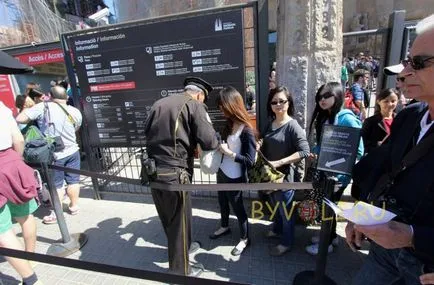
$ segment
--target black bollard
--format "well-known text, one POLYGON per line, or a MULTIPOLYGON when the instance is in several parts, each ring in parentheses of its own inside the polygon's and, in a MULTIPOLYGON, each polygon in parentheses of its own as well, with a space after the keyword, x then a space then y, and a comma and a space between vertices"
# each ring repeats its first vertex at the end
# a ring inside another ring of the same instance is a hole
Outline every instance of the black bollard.
POLYGON ((61 233, 62 239, 62 243, 55 243, 50 246, 47 251, 47 255, 52 255, 60 257, 64 257, 72 254, 77 251, 84 246, 87 241, 87 237, 85 234, 81 233, 70 235, 64 218, 62 204, 61 204, 57 190, 54 184, 50 173, 48 167, 47 163, 41 163, 41 168, 43 177, 45 177, 45 181, 47 181, 47 185, 51 198, 51 203, 54 210, 59 228, 61 233))
MULTIPOLYGON (((328 220, 326 221, 322 221, 321 226, 319 247, 319 251, 317 256, 316 265, 315 271, 304 271, 297 274, 294 279, 293 284, 296 285, 336 285, 336 283, 329 277, 325 274, 328 251, 329 242, 330 234, 331 230, 332 220, 328 220)), ((335 185, 337 180, 336 177, 325 177, 324 190, 327 198, 331 200, 331 198, 334 192, 335 185)), ((329 207, 325 207, 325 217, 332 217, 334 214, 333 210, 329 207)))

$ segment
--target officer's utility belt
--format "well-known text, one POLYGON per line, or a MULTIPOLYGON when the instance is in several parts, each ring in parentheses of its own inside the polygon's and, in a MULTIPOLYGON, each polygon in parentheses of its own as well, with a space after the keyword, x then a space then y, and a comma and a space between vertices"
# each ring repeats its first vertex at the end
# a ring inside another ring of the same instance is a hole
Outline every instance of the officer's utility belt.
POLYGON ((173 167, 157 167, 156 175, 154 179, 150 182, 157 182, 165 184, 190 184, 190 175, 187 170, 183 168, 173 167))
POLYGON ((149 186, 150 182, 157 182, 165 184, 190 184, 190 176, 185 168, 175 167, 157 167, 154 159, 150 158, 145 154, 141 158, 142 167, 141 174, 141 185, 149 186))

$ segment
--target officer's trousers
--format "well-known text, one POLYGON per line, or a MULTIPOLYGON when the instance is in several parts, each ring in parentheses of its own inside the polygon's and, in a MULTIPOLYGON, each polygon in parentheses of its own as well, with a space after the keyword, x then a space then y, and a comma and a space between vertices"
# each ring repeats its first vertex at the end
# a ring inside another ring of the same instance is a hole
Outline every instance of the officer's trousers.
MULTIPOLYGON (((178 191, 168 191, 157 189, 151 189, 153 199, 161 222, 168 240, 168 247, 169 269, 172 273, 183 275, 188 275, 189 271, 189 247, 191 243, 191 225, 192 211, 191 206, 190 193, 178 191)), ((170 183, 173 184, 180 184, 178 183, 170 183)))

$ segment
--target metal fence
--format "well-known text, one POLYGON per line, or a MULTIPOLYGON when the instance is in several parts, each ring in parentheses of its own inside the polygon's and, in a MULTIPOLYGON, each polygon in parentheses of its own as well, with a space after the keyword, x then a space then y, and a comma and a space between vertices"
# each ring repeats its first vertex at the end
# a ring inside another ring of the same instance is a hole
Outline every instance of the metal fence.
MULTIPOLYGON (((126 178, 139 179, 141 170, 140 155, 143 150, 142 148, 114 148, 110 147, 104 148, 93 148, 92 157, 88 157, 87 159, 93 159, 96 163, 97 171, 105 174, 118 176, 126 178)), ((95 190, 98 191, 97 196, 105 193, 128 194, 139 194, 150 193, 150 189, 148 187, 98 179, 96 181, 98 184, 95 190)), ((212 175, 204 174, 200 169, 199 161, 196 159, 194 166, 193 184, 216 184, 216 175, 212 175)), ((206 197, 214 197, 218 194, 211 192, 194 191, 193 194, 197 196, 206 197)), ((247 196, 254 195, 249 193, 247 196)))

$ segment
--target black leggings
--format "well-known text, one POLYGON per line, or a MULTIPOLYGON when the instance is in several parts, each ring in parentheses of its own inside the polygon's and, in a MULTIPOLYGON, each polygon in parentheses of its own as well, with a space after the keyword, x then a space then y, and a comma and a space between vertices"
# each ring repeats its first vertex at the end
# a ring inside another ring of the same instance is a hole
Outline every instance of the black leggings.
MULTIPOLYGON (((240 239, 248 239, 248 217, 246 211, 244 207, 242 195, 242 191, 218 191, 218 199, 220 207, 221 217, 221 227, 228 227, 229 223, 230 208, 229 206, 230 204, 238 220, 240 231, 240 239)), ((246 181, 242 177, 234 179, 227 177, 220 169, 217 174, 217 183, 242 183, 246 181)))

